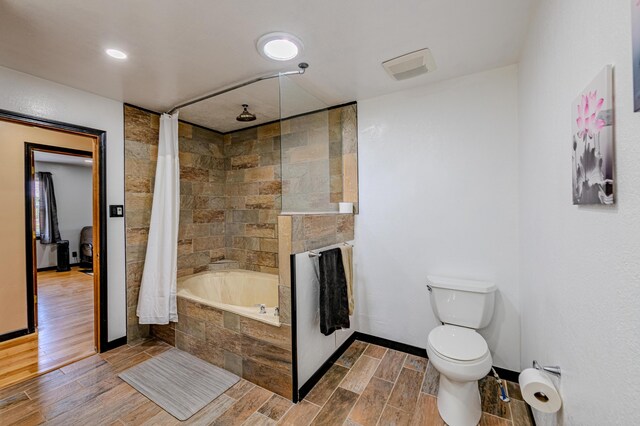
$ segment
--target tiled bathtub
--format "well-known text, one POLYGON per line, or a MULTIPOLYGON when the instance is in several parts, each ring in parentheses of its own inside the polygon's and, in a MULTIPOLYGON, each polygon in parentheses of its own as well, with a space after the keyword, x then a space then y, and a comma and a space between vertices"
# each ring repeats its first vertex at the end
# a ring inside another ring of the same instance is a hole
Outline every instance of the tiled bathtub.
POLYGON ((248 271, 231 270, 207 272, 182 278, 178 284, 178 308, 179 320, 175 327, 175 346, 238 375, 287 398, 292 397, 291 352, 291 331, 289 325, 281 324, 273 313, 278 297, 278 276, 248 271), (267 314, 259 314, 259 308, 252 306, 259 303, 267 304, 267 314))
POLYGON ((206 305, 276 326, 280 326, 279 314, 276 310, 278 306, 278 286, 279 280, 278 275, 238 269, 209 271, 185 277, 178 280, 178 296, 206 305), (266 307, 264 313, 260 313, 260 304, 266 307))

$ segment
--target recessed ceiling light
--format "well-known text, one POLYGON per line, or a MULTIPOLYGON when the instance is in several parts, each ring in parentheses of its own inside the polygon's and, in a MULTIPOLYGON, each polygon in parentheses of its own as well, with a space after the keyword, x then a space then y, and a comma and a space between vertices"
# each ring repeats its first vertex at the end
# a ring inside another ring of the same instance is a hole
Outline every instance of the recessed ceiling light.
POLYGON ((105 51, 107 55, 108 55, 116 59, 123 60, 127 58, 127 54, 119 50, 115 49, 106 49, 105 51))
POLYGON ((279 61, 286 61, 291 60, 298 56, 303 51, 303 45, 300 39, 290 34, 282 32, 274 32, 261 36, 257 43, 257 49, 262 56, 268 59, 279 61))

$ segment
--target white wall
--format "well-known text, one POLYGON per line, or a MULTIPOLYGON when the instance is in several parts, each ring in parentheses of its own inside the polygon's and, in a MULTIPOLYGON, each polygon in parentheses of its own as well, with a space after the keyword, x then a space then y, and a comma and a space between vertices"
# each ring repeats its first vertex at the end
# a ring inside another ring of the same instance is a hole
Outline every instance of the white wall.
MULTIPOLYGON (((93 219, 92 214, 92 168, 76 165, 47 162, 35 162, 35 172, 51 172, 55 190, 59 227, 62 240, 69 240, 69 264, 78 263, 80 259, 80 232, 84 226, 92 226, 93 219), (71 256, 74 251, 78 253, 77 259, 71 256)), ((57 265, 57 253, 56 244, 42 244, 39 240, 36 246, 37 268, 43 268, 57 265)))
POLYGON ((539 424, 602 425, 624 425, 639 424, 640 369, 637 358, 640 350, 640 114, 633 114, 630 17, 631 2, 627 0, 608 2, 597 0, 542 0, 532 22, 520 65, 519 101, 520 105, 520 265, 522 332, 522 367, 528 367, 534 358, 543 363, 561 365, 563 374, 560 384, 565 406, 559 415, 535 415, 539 424), (614 65, 617 202, 613 207, 573 207, 571 194, 571 106, 573 101, 607 63, 614 65))
MULTIPOLYGON (((5 68, 0 67, 0 108, 11 111, 103 130, 107 131, 107 204, 124 204, 124 144, 123 111, 122 103, 5 68)), ((126 308, 124 218, 107 218, 108 264, 108 341, 113 340, 126 335, 126 308)))
POLYGON ((481 332, 486 337, 497 366, 518 370, 520 365, 517 266, 518 241, 517 234, 517 136, 517 66, 511 66, 432 85, 358 102, 360 213, 356 218, 356 311, 360 331, 425 348, 429 331, 439 324, 433 314, 425 285, 427 274, 443 275, 495 281, 499 288, 494 318, 490 326, 481 332))

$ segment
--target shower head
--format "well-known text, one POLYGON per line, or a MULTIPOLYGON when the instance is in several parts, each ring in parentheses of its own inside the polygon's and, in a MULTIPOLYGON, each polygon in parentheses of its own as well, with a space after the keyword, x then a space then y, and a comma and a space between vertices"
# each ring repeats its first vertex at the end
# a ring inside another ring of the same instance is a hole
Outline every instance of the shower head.
POLYGON ((256 116, 247 110, 248 106, 247 104, 243 104, 242 107, 243 107, 243 111, 236 117, 236 120, 242 122, 248 122, 256 120, 256 116))

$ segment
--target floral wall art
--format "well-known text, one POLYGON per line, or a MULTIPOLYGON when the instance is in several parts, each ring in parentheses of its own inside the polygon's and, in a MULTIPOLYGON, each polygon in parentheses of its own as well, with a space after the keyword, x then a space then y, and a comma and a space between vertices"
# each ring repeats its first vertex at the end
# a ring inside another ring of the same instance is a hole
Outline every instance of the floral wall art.
POLYGON ((592 204, 604 204, 608 205, 614 203, 614 169, 612 75, 612 67, 607 65, 598 75, 586 89, 577 98, 573 104, 573 127, 572 131, 573 145, 572 157, 573 163, 573 204, 577 205, 592 204))

